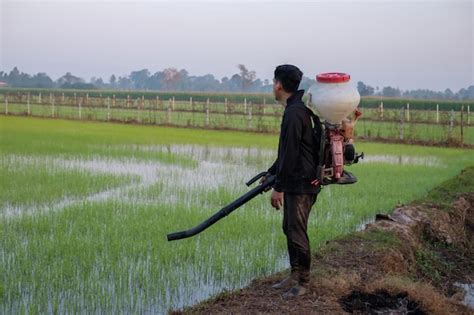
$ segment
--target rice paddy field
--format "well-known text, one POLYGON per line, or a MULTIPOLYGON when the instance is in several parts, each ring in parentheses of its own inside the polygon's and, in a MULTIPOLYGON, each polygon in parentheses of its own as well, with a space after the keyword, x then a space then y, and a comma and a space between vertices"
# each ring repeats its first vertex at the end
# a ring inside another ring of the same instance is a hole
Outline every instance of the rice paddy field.
MULTIPOLYGON (((109 98, 83 98, 79 99, 56 97, 55 102, 46 98, 41 101, 51 102, 38 104, 36 99, 28 103, 1 102, 0 112, 9 115, 15 115, 83 120, 106 121, 212 129, 224 129, 268 133, 278 133, 280 126, 283 109, 280 105, 272 104, 231 103, 218 102, 212 103, 204 102, 186 101, 131 99, 117 99, 116 103, 109 98), (80 102, 89 104, 79 106, 80 102)), ((442 110, 438 112, 431 110, 411 110, 406 112, 399 109, 386 109, 381 120, 379 110, 371 108, 362 108, 363 115, 356 130, 356 136, 360 136, 366 139, 404 141, 405 143, 418 142, 433 144, 452 143, 474 145, 474 124, 471 119, 472 114, 465 112, 462 116, 460 112, 442 110), (463 126, 461 129, 461 117, 463 118, 463 126), (401 123, 400 116, 405 120, 401 123)))
MULTIPOLYGON (((195 226, 219 209, 248 190, 244 183, 257 173, 268 168, 276 157, 277 135, 227 131, 219 131, 9 116, 0 116, 0 209, 1 241, 0 252, 0 312, 5 314, 18 313, 160 313, 190 305, 222 291, 242 287, 252 280, 287 268, 286 243, 281 229, 282 213, 271 208, 268 193, 256 198, 198 236, 180 241, 167 242, 166 234, 195 226)), ((397 205, 421 198, 427 191, 459 173, 465 166, 474 165, 474 150, 358 142, 355 147, 366 154, 366 158, 349 169, 360 179, 356 185, 324 187, 310 215, 309 232, 313 252, 326 241, 360 228, 378 213, 387 213, 397 205)))

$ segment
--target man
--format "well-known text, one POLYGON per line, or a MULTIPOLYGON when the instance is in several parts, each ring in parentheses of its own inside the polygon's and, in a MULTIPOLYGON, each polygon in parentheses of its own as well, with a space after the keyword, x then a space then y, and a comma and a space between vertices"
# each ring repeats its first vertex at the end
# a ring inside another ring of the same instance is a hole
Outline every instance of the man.
POLYGON ((310 111, 302 101, 304 90, 298 90, 303 73, 294 65, 279 65, 274 72, 273 92, 276 100, 280 102, 285 108, 281 126, 278 150, 278 157, 267 173, 277 176, 271 197, 271 205, 278 210, 283 206, 284 211, 283 224, 283 231, 286 236, 291 270, 290 276, 281 282, 274 285, 274 289, 287 289, 284 298, 291 298, 305 294, 309 288, 311 256, 307 228, 308 219, 311 208, 315 202, 320 189, 316 174, 316 154, 317 150, 312 128, 312 123, 310 111))

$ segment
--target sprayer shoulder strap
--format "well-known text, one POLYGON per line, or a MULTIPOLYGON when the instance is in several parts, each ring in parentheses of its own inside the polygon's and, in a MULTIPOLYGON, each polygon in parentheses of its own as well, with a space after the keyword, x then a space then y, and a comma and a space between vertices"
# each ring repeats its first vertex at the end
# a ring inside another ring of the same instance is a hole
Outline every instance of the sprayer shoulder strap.
POLYGON ((307 110, 310 115, 312 119, 313 125, 313 129, 318 138, 322 135, 323 129, 322 124, 320 120, 319 116, 315 115, 311 109, 307 108, 307 110))
POLYGON ((325 139, 324 130, 321 122, 319 116, 315 115, 311 109, 307 108, 308 111, 311 117, 313 124, 313 132, 315 143, 315 152, 317 152, 315 157, 317 165, 321 165, 323 164, 323 160, 324 140, 325 139))

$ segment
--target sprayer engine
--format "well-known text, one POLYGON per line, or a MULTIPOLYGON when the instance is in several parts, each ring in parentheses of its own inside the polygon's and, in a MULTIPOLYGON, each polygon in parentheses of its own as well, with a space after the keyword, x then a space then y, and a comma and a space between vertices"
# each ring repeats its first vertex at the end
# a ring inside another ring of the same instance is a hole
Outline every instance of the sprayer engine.
POLYGON ((357 110, 354 113, 356 118, 351 121, 345 119, 341 125, 337 125, 326 122, 324 122, 325 137, 323 153, 322 156, 323 158, 320 177, 322 180, 322 184, 329 184, 333 183, 342 184, 348 184, 355 183, 358 179, 352 174, 344 169, 344 165, 350 165, 356 163, 358 163, 359 159, 364 157, 364 154, 358 154, 356 153, 353 141, 353 129, 358 117, 361 116, 361 112, 357 110))
POLYGON ((323 185, 335 183, 340 184, 349 184, 354 183, 358 180, 354 175, 344 169, 344 165, 349 165, 358 162, 365 154, 357 154, 353 143, 354 129, 356 123, 358 119, 362 114, 357 108, 360 101, 360 96, 356 88, 349 83, 351 77, 347 74, 341 73, 324 73, 317 75, 315 84, 311 86, 308 92, 308 99, 309 107, 318 112, 323 121, 322 126, 321 150, 319 154, 320 159, 318 168, 319 176, 323 185), (346 118, 352 113, 354 114, 352 119, 346 118))

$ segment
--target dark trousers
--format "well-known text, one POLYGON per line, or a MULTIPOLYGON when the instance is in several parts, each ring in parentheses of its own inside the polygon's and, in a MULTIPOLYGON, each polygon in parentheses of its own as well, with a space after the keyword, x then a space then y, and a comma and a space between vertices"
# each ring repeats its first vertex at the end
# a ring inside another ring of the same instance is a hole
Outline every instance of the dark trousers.
POLYGON ((292 194, 284 193, 284 206, 283 229, 284 233, 286 236, 291 269, 291 276, 298 280, 299 284, 305 286, 309 285, 310 275, 311 256, 309 239, 307 233, 307 225, 309 216, 311 209, 317 198, 317 194, 292 194))

